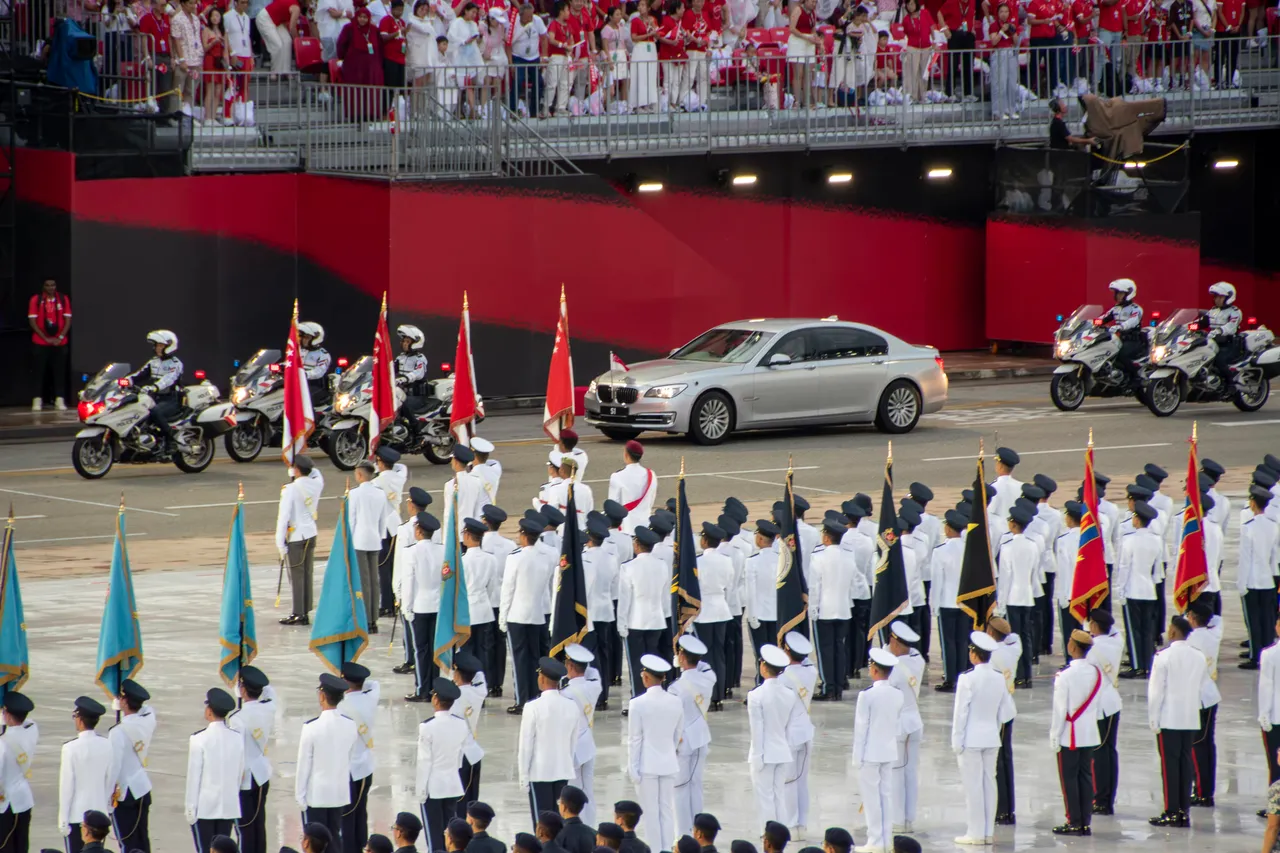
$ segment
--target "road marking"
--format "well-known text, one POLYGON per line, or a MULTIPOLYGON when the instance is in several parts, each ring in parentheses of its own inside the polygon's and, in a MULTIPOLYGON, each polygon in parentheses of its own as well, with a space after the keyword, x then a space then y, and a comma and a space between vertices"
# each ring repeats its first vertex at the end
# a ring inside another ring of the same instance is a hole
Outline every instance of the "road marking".
MULTIPOLYGON (((212 503, 189 505, 166 506, 165 509, 176 510, 195 509, 218 508, 228 508, 236 506, 237 502, 233 502, 212 503)), ((275 504, 279 503, 278 498, 273 500, 265 500, 243 501, 244 505, 254 505, 275 504)), ((328 495, 320 497, 320 500, 327 500, 340 499, 343 495, 328 495)), ((426 490, 432 494, 442 494, 443 490, 426 490)))
MULTIPOLYGON (((783 488, 786 484, 762 480, 735 476, 723 475, 718 475, 718 478, 751 483, 773 486, 779 488, 783 488)), ((832 490, 809 486, 798 486, 797 490, 816 492, 821 492, 829 494, 840 494, 840 492, 832 490)))
MULTIPOLYGON (((750 469, 732 471, 710 472, 686 472, 685 477, 722 477, 730 475, 736 475, 760 473, 776 473, 791 470, 795 471, 816 470, 823 466, 795 466, 790 469, 784 468, 750 469)), ((681 474, 674 474, 656 475, 656 479, 674 479, 679 478, 681 474)), ((607 483, 609 479, 595 479, 584 481, 588 483, 607 483)))
POLYGON ((1271 425, 1280 424, 1280 419, 1271 419, 1267 420, 1242 421, 1230 422, 1211 422, 1211 425, 1228 428, 1241 427, 1247 427, 1261 425, 1271 425))
POLYGON ((54 466, 52 467, 40 467, 30 468, 8 469, 0 470, 0 474, 40 473, 49 472, 66 471, 73 470, 72 466, 54 466))
MULTIPOLYGON (((1168 441, 1161 443, 1153 443, 1110 446, 1095 446, 1094 451, 1134 449, 1165 447, 1172 446, 1168 441)), ((1068 453, 1083 453, 1087 448, 1070 448, 1066 449, 1031 451, 1019 451, 1019 456, 1042 455, 1068 453)), ((977 458, 972 454, 958 456, 925 458, 919 461, 926 462, 956 461, 963 460, 972 460, 977 458)))
MULTIPOLYGON (((4 493, 37 498, 61 501, 79 504, 115 509, 119 508, 118 504, 87 501, 37 493, 6 489, 0 489, 0 493, 4 493)), ((127 511, 174 517, 179 517, 176 513, 165 512, 126 506, 127 511)))
MULTIPOLYGON (((15 540, 15 544, 20 546, 26 544, 45 543, 86 540, 114 539, 115 534, 105 534, 103 535, 97 535, 66 537, 35 539, 19 539, 15 540)), ((128 538, 147 536, 148 534, 144 532, 126 533, 128 538)))
POLYGON ((25 520, 44 519, 48 516, 41 514, 36 515, 26 515, 16 516, 11 519, 13 520, 25 520))

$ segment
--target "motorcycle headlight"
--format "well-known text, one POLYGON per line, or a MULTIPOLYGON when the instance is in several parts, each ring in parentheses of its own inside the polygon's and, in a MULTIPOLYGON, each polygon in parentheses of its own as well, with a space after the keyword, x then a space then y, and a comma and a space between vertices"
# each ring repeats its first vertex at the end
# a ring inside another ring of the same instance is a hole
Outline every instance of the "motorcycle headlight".
POLYGON ((1168 353, 1168 346, 1161 344, 1152 348, 1151 353, 1151 358, 1152 362, 1158 362, 1165 358, 1168 353))
POLYGON ((339 413, 343 413, 346 409, 350 402, 351 398, 350 394, 343 393, 336 396, 334 407, 339 413))
POLYGON ((593 379, 589 384, 586 393, 586 397, 595 397, 597 392, 597 387, 598 383, 596 379, 593 379))
POLYGON ((238 405, 242 404, 250 398, 250 390, 246 387, 238 387, 233 391, 232 398, 232 402, 238 405))
POLYGON ((649 398, 666 399, 672 399, 687 388, 687 384, 670 384, 672 385, 656 386, 646 390, 645 397, 649 398))
POLYGON ((1071 352, 1071 342, 1068 340, 1062 340, 1057 343, 1056 350, 1057 356, 1060 358, 1064 358, 1071 352))

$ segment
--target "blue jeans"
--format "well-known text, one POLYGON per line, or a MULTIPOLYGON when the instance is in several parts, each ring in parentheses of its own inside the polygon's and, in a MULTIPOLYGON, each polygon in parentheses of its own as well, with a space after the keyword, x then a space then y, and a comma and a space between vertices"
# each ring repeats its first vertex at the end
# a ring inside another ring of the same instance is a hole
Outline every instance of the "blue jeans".
POLYGON ((515 72, 515 84, 509 94, 509 107, 512 111, 516 110, 518 100, 523 96, 526 100, 530 115, 538 115, 540 110, 542 91, 542 83, 540 71, 540 59, 528 60, 513 56, 511 62, 515 72))

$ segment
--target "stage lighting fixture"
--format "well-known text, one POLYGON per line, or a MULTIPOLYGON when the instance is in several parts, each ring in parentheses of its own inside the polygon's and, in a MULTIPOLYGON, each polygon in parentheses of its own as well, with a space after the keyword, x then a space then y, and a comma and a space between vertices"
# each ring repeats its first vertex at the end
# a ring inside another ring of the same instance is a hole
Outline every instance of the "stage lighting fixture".
POLYGON ((757 176, 753 174, 747 174, 743 175, 735 175, 732 179, 732 184, 735 186, 749 186, 754 185, 757 181, 757 176))
POLYGON ((948 167, 941 167, 937 168, 928 169, 927 176, 930 179, 946 179, 951 177, 953 173, 952 169, 948 167))
POLYGON ((829 185, 838 185, 851 183, 853 179, 852 173, 846 172, 832 172, 827 177, 827 181, 829 185))
POLYGON ((637 192, 644 193, 651 193, 660 192, 664 189, 664 185, 660 182, 652 181, 642 182, 637 185, 637 192))
POLYGON ((1222 160, 1216 160, 1213 164, 1213 169, 1224 170, 1234 169, 1239 166, 1239 161, 1234 159, 1224 159, 1222 160))

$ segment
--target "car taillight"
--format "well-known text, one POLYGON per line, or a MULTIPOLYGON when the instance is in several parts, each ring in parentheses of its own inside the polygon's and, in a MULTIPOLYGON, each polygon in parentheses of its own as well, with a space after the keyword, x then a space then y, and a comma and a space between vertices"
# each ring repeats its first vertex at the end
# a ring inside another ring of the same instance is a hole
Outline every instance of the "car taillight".
POLYGON ((945 373, 944 358, 940 355, 935 356, 935 361, 940 371, 945 373))

